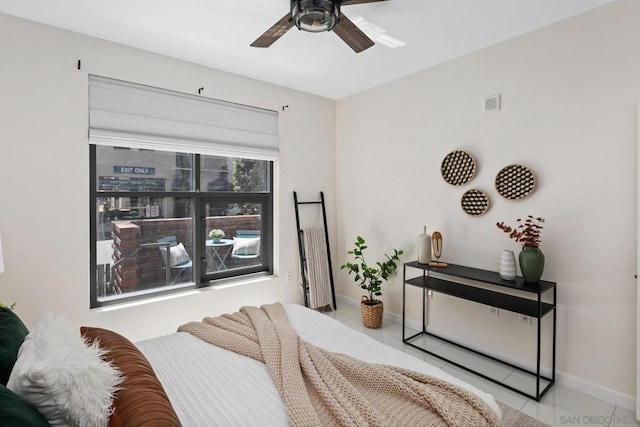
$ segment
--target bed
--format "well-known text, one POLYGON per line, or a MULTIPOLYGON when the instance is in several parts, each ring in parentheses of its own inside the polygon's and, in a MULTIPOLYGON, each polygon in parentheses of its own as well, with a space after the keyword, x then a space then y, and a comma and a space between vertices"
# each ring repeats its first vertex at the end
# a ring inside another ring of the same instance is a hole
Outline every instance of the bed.
MULTIPOLYGON (((184 426, 200 426, 209 425, 230 426, 246 425, 287 426, 288 422, 286 410, 264 364, 209 344, 184 331, 142 342, 136 344, 149 360, 166 391, 178 415, 184 426), (186 382, 185 378, 194 379, 186 382)), ((291 323, 302 339, 333 352, 343 353, 365 361, 404 367, 412 370, 439 377, 465 388, 481 397, 496 412, 501 413, 493 397, 412 356, 385 345, 336 321, 328 316, 295 304, 284 304, 285 309, 291 323)))
MULTIPOLYGON (((101 355, 119 368, 127 378, 120 391, 116 391, 109 423, 113 426, 141 425, 133 422, 131 416, 149 420, 149 414, 153 413, 156 420, 149 426, 176 425, 173 410, 180 425, 197 427, 210 426, 286 426, 290 424, 286 408, 264 364, 252 359, 210 344, 186 332, 178 332, 133 344, 119 335, 107 330, 84 327, 82 331, 84 338, 109 349, 107 354, 101 355), (161 399, 168 399, 169 403, 164 403, 161 399)), ((284 308, 291 324, 303 340, 332 352, 342 353, 364 361, 400 367, 439 378, 459 386, 479 397, 500 417, 502 413, 492 396, 412 356, 387 346, 342 324, 328 316, 295 304, 284 304, 284 308)))

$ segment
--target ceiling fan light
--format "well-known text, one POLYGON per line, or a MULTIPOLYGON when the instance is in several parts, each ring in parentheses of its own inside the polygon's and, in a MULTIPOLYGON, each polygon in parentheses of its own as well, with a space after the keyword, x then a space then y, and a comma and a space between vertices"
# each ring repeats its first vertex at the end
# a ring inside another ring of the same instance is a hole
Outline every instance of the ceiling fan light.
POLYGON ((321 32, 330 30, 337 24, 339 13, 339 2, 335 2, 330 0, 291 0, 291 11, 294 23, 301 30, 312 32, 321 32))

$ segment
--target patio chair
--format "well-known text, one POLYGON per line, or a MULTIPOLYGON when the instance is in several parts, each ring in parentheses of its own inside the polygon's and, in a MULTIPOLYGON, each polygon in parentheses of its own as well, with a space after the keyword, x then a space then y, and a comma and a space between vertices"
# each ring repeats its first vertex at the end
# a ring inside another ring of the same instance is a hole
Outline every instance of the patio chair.
POLYGON ((252 260, 256 261, 260 254, 260 230, 237 230, 234 239, 234 243, 231 256, 239 260, 252 260))
POLYGON ((175 236, 164 237, 156 241, 162 245, 159 247, 163 260, 165 269, 169 266, 170 272, 171 284, 177 283, 180 281, 187 281, 191 279, 191 273, 193 265, 191 260, 183 244, 178 242, 175 236))

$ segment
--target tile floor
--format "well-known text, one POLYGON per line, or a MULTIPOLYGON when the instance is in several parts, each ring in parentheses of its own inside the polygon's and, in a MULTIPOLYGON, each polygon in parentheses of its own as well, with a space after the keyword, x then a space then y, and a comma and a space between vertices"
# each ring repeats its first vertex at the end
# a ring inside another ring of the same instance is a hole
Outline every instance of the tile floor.
MULTIPOLYGON (((545 423, 551 426, 640 426, 633 412, 556 383, 539 403, 491 382, 442 360, 402 343, 402 325, 385 319, 381 329, 370 329, 363 327, 359 308, 339 303, 338 310, 327 314, 344 324, 392 347, 403 351, 442 369, 447 372, 493 395, 497 400, 545 423)), ((461 362, 482 370, 492 377, 500 377, 507 383, 515 385, 523 380, 521 372, 490 361, 482 360, 479 356, 429 337, 423 344, 431 350, 435 350, 450 357, 456 357, 461 362)))

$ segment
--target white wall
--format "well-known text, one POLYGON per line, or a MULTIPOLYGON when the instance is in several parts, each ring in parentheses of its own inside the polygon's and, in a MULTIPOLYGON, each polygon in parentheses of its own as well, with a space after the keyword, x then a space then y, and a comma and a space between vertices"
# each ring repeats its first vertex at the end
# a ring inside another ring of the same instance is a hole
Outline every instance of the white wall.
MULTIPOLYGON (((635 335, 636 173, 635 106, 640 94, 640 2, 619 2, 337 102, 337 156, 338 252, 342 262, 358 233, 369 240, 372 260, 394 247, 408 250, 403 262, 415 259, 415 241, 423 225, 444 235, 444 261, 496 270, 502 249, 519 250, 519 246, 495 227, 498 220, 513 224, 517 218, 530 214, 547 218, 541 247, 547 258, 543 279, 558 281, 558 310, 557 367, 565 381, 609 390, 628 406, 635 394, 635 335), (519 201, 504 200, 494 188, 494 177, 501 168, 513 163, 529 166, 537 175, 537 188, 529 198, 519 201), (445 183, 440 174, 440 164, 445 155, 454 149, 468 150, 480 165, 476 177, 467 185, 458 188, 445 183), (491 200, 491 208, 483 217, 470 217, 460 209, 460 196, 471 187, 486 191, 491 200), (483 97, 501 92, 504 107, 500 113, 483 114, 483 97)), ((535 359, 535 329, 518 326, 515 314, 507 313, 497 319, 489 317, 486 307, 437 295, 432 301, 431 326, 529 362, 535 359)), ((383 288, 386 311, 401 314, 401 273, 383 288)), ((358 300, 362 292, 342 270, 337 278, 339 294, 358 300)), ((411 319, 419 320, 420 296, 408 305, 411 319)))
POLYGON ((118 331, 135 340, 173 332, 181 323, 237 309, 241 306, 279 301, 296 302, 302 300, 295 281, 287 282, 285 272, 292 271, 297 279, 298 261, 292 190, 297 189, 302 197, 318 197, 318 192, 324 190, 327 201, 331 235, 334 240, 335 180, 335 102, 330 100, 112 43, 0 14, 0 51, 2 55, 0 71, 0 224, 5 260, 5 272, 0 275, 0 302, 17 303, 16 310, 29 326, 45 309, 62 314, 76 324, 101 326, 118 331), (205 96, 279 111, 280 147, 281 157, 276 167, 276 267, 278 275, 266 281, 181 295, 173 299, 110 311, 89 309, 89 213, 92 203, 89 199, 87 80, 88 73, 189 93, 195 93, 203 86, 205 96), (307 131, 308 116, 315 119, 313 134, 307 131), (77 70, 77 59, 82 60, 82 70, 77 70), (283 113, 282 105, 290 105, 283 113))

